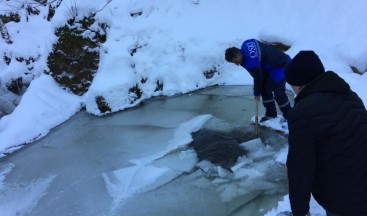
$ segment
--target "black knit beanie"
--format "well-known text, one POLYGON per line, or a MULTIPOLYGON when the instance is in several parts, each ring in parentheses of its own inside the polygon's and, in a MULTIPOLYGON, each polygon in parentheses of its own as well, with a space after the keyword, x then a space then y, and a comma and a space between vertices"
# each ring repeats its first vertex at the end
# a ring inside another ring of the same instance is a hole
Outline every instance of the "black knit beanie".
POLYGON ((324 66, 317 55, 314 51, 300 51, 289 63, 285 71, 285 77, 288 84, 295 86, 302 86, 307 84, 313 80, 317 76, 325 72, 324 66))

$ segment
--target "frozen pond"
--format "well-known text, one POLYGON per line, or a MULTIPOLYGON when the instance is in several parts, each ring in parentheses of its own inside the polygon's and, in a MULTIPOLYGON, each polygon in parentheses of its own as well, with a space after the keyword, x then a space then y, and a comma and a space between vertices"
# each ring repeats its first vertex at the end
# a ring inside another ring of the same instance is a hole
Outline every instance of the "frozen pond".
MULTIPOLYGON (((277 204, 280 199, 287 193, 287 183, 284 169, 275 159, 288 143, 286 135, 261 128, 260 139, 242 143, 248 154, 240 158, 231 171, 217 166, 205 160, 199 161, 196 153, 190 144, 192 140, 192 132, 209 130, 214 133, 221 132, 229 139, 233 131, 251 137, 254 131, 250 121, 255 112, 255 106, 252 94, 252 86, 219 86, 197 91, 189 94, 166 97, 157 97, 146 101, 140 106, 104 117, 94 117, 82 110, 68 121, 53 130, 45 137, 0 160, 0 215, 62 216, 67 215, 124 215, 128 216, 199 215, 223 216, 228 215, 263 215, 277 204)), ((260 114, 264 112, 261 105, 260 114)))

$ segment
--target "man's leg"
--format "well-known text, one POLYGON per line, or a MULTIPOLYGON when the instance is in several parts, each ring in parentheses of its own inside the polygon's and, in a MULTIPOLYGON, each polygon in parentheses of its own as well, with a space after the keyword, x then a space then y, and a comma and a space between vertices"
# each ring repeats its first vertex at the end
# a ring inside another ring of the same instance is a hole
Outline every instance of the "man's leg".
POLYGON ((274 89, 274 91, 275 99, 279 107, 282 112, 285 119, 287 119, 288 113, 291 108, 290 102, 285 92, 285 81, 284 79, 276 85, 274 89))
MULTIPOLYGON (((345 215, 338 214, 328 211, 326 211, 327 216, 347 216, 345 215)), ((362 216, 362 215, 361 214, 361 216, 362 216)))
POLYGON ((275 84, 273 80, 269 78, 265 81, 265 85, 263 87, 261 94, 263 105, 264 106, 266 111, 265 116, 270 117, 277 117, 277 113, 274 100, 273 91, 275 84))

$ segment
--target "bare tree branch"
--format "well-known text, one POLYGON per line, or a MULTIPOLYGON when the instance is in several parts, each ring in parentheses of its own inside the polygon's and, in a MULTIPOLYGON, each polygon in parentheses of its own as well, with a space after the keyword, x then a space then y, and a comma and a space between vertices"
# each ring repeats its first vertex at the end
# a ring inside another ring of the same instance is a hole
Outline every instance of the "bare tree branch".
POLYGON ((106 4, 100 9, 95 12, 96 13, 100 12, 101 11, 111 2, 113 1, 111 0, 107 0, 106 4))

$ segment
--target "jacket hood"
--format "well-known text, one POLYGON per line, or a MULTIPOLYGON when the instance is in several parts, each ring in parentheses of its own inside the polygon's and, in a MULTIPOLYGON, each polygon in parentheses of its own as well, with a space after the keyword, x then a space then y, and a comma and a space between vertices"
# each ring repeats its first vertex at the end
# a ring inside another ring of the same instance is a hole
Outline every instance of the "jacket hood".
POLYGON ((318 76, 308 84, 301 91, 297 96, 295 99, 295 103, 296 103, 308 95, 315 93, 325 92, 337 94, 346 94, 350 92, 351 90, 349 84, 347 83, 335 73, 331 71, 328 71, 318 76))

